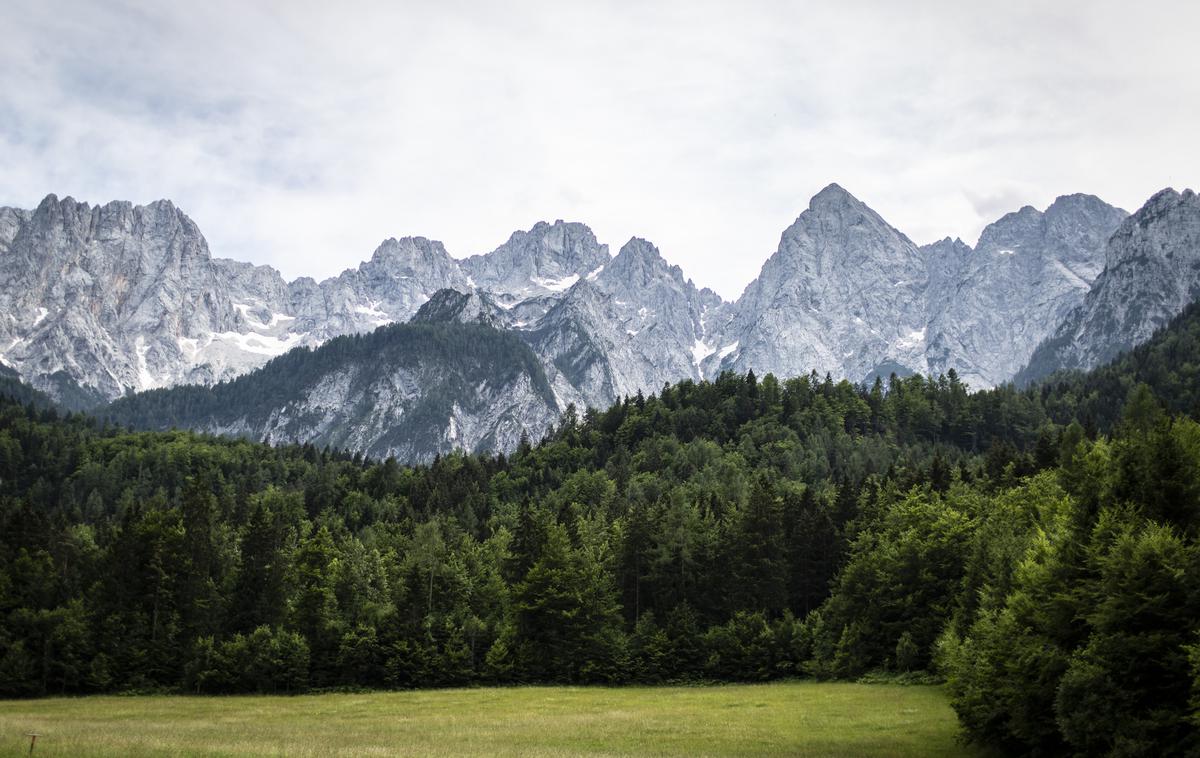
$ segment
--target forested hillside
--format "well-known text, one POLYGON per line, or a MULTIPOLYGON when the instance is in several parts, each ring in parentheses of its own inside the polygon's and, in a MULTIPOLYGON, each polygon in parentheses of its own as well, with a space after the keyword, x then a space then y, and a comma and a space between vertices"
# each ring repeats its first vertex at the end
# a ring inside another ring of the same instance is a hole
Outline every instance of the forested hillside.
POLYGON ((32 405, 39 408, 50 408, 55 406, 54 402, 43 393, 22 382, 16 371, 4 365, 0 365, 0 395, 6 402, 27 405, 32 405))
POLYGON ((129 395, 95 412, 103 418, 142 429, 157 430, 180 428, 217 432, 269 442, 304 442, 363 452, 378 458, 394 457, 408 461, 426 461, 457 448, 475 452, 514 448, 525 429, 545 430, 558 416, 559 408, 539 360, 518 335, 478 323, 411 323, 386 325, 370 333, 339 336, 314 349, 292 349, 253 372, 213 386, 183 385, 129 395))
POLYGON ((406 687, 488 682, 649 682, 690 679, 757 680, 797 675, 853 678, 873 672, 929 672, 946 678, 969 737, 1025 753, 1138 754, 1194 750, 1200 655, 1200 426, 1195 421, 1200 312, 1193 308, 1143 348, 1094 374, 1059 377, 1044 386, 971 393, 952 375, 931 380, 917 376, 861 387, 813 375, 785 380, 725 373, 710 383, 688 381, 581 416, 571 409, 548 439, 504 457, 452 455, 412 468, 299 446, 276 447, 180 432, 131 432, 9 401, 0 404, 0 688, 6 696, 107 691, 282 692, 347 686, 406 687))

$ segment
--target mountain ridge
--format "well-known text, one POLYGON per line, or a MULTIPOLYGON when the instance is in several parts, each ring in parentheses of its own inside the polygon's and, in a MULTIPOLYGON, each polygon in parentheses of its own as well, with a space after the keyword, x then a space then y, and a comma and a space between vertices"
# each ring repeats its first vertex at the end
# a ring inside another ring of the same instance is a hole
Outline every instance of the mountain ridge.
POLYGON ((693 282, 649 241, 634 236, 614 254, 580 222, 539 222, 487 253, 457 260, 438 241, 419 236, 387 237, 368 260, 320 282, 305 276, 287 282, 274 268, 213 257, 197 226, 168 200, 141 207, 119 201, 95 208, 49 195, 34 212, 0 208, 0 254, 20 263, 0 278, 0 302, 28 315, 0 323, 0 362, 15 368, 34 385, 59 396, 115 398, 129 391, 192 383, 213 385, 251 372, 293 348, 316 348, 332 339, 399 323, 481 324, 512 332, 536 357, 553 396, 552 409, 597 407, 683 379, 702 380, 726 371, 805 375, 814 370, 855 381, 915 373, 936 375, 954 368, 963 381, 982 389, 1011 380, 1067 313, 1079 306, 1105 267, 1106 241, 1129 215, 1088 194, 1061 195, 1043 211, 1027 205, 986 226, 974 247, 952 238, 921 247, 836 182, 822 189, 780 237, 780 245, 742 296, 732 303, 693 282), (76 304, 132 290, 137 294, 81 311, 76 304), (36 254, 41 250, 65 274, 55 289, 44 285, 54 272, 36 254))
POLYGON ((1062 369, 1085 369, 1095 367, 1147 340, 1158 329, 1200 296, 1200 198, 1189 188, 1180 193, 1168 187, 1152 196, 1142 208, 1127 218, 1113 234, 1105 248, 1105 267, 1082 302, 1069 312, 1052 335, 1038 345, 1027 364, 1015 378, 1023 384, 1062 369))

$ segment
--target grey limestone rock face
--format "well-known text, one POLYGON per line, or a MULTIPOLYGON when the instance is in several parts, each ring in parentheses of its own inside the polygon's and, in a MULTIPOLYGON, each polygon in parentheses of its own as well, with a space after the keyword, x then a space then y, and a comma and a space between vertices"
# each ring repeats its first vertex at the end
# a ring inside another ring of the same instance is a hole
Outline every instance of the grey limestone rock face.
POLYGON ((495 293, 509 303, 527 299, 534 295, 563 292, 577 281, 607 264, 610 258, 607 245, 599 244, 591 230, 584 224, 559 220, 551 224, 539 222, 529 230, 513 232, 508 241, 488 254, 472 256, 462 261, 463 270, 471 277, 471 285, 495 293))
POLYGON ((813 370, 859 381, 886 365, 918 366, 924 350, 925 311, 923 297, 929 279, 921 249, 836 183, 822 190, 793 224, 784 231, 778 248, 732 309, 732 317, 720 333, 718 351, 708 358, 704 368, 709 375, 721 370, 772 372, 785 377, 806 374, 813 370))
POLYGON ((297 389, 298 396, 272 407, 266 419, 252 419, 248 414, 224 423, 212 422, 203 425, 207 430, 277 443, 307 442, 355 451, 380 459, 392 457, 404 462, 428 462, 434 458, 460 449, 469 452, 512 451, 524 435, 536 440, 559 418, 559 409, 530 374, 502 375, 471 385, 455 381, 458 367, 434 360, 385 366, 386 371, 359 361, 350 362, 297 389), (454 397, 445 407, 438 402, 443 393, 454 397))
POLYGON ((713 292, 699 289, 675 266, 670 266, 651 243, 634 237, 603 270, 574 284, 530 333, 530 342, 547 367, 547 374, 564 406, 570 402, 579 407, 605 407, 623 396, 656 391, 665 384, 688 378, 700 380, 707 319, 726 304, 713 292))
POLYGON ((412 320, 413 323, 475 323, 501 328, 507 325, 507 313, 496 304, 490 295, 481 291, 462 292, 452 289, 447 288, 436 291, 431 298, 419 308, 412 320))
POLYGON ((937 375, 954 368, 963 380, 975 387, 991 387, 1012 379, 1039 343, 1048 337, 1071 309, 1081 303, 1104 266, 1103 250, 1107 240, 1128 214, 1090 195, 1061 196, 1043 212, 1027 206, 986 227, 974 249, 949 252, 929 248, 930 260, 951 264, 952 275, 930 275, 928 341, 924 371, 937 375))
POLYGON ((779 248, 733 308, 733 317, 720 333, 720 347, 705 366, 708 371, 749 369, 792 376, 811 372, 865 382, 892 372, 938 374, 955 369, 963 380, 979 389, 1010 380, 1036 347, 1072 307, 1080 303, 1103 266, 1103 244, 1127 214, 1092 196, 1078 195, 1059 198, 1044 213, 1028 206, 986 227, 974 249, 959 240, 948 239, 920 248, 842 188, 832 184, 815 197, 809 207, 783 234, 779 248))
POLYGON ((421 237, 405 237, 385 240, 375 251, 370 260, 355 269, 348 269, 336 278, 321 283, 326 310, 326 324, 317 329, 317 338, 326 338, 342 334, 368 331, 386 323, 407 321, 438 290, 448 288, 464 291, 471 289, 466 276, 441 243, 421 237))
POLYGON ((4 213, 3 236, 8 238, 0 274, 0 357, 34 385, 53 390, 47 378, 61 372, 104 395, 112 398, 128 390, 184 381, 190 370, 185 357, 191 342, 211 334, 236 333, 244 318, 221 286, 221 275, 212 264, 207 245, 195 224, 167 200, 140 207, 118 201, 97 207, 49 196, 32 213, 4 213))
POLYGON ((423 319, 411 323, 388 325, 365 335, 343 335, 312 350, 295 350, 237 379, 210 387, 177 387, 122 397, 101 412, 114 422, 154 429, 183 427, 277 443, 298 442, 357 451, 374 457, 419 462, 456 450, 479 452, 514 449, 524 434, 535 440, 557 420, 560 411, 538 359, 517 335, 474 321, 423 319))
POLYGON ((1147 340, 1158 329, 1200 297, 1200 198, 1190 189, 1181 193, 1165 188, 1121 224, 1106 245, 1104 267, 1083 301, 1070 311, 1049 338, 1039 346, 1017 380, 1029 382, 1062 369, 1090 369, 1147 340))
POLYGON ((188 217, 167 200, 140 207, 118 201, 97 207, 50 195, 33 212, 0 209, 0 307, 0 359, 35 386, 57 394, 56 377, 63 376, 103 398, 115 398, 129 392, 187 383, 212 383, 241 375, 298 346, 315 346, 336 335, 368 331, 381 325, 409 319, 434 291, 450 286, 468 292, 467 277, 439 243, 420 238, 389 239, 379 246, 371 260, 321 284, 306 278, 287 283, 273 268, 212 257, 202 233, 188 217))

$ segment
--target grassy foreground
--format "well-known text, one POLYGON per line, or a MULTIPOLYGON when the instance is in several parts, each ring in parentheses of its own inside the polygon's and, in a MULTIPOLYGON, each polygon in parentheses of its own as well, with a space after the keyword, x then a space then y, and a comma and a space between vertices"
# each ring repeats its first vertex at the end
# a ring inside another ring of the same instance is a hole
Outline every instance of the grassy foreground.
POLYGON ((294 755, 626 755, 957 756, 974 754, 955 740, 958 725, 942 691, 935 687, 874 684, 791 682, 760 685, 622 688, 528 687, 275 697, 93 697, 0 702, 0 755, 25 755, 30 744, 25 732, 40 732, 34 756, 294 755))

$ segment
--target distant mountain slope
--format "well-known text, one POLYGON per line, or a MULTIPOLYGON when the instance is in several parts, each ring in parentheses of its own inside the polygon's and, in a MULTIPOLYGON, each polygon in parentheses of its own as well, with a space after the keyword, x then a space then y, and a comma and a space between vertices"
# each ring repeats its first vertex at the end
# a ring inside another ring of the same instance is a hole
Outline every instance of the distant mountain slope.
POLYGON ((890 372, 936 374, 955 368, 964 381, 979 389, 1008 381, 1067 311, 1079 303, 1102 268, 1104 243, 1127 214, 1088 194, 1059 197, 1044 213, 1028 206, 987 226, 974 249, 959 241, 946 240, 920 248, 850 193, 834 183, 820 192, 791 227, 784 231, 777 252, 764 264, 761 274, 730 309, 731 319, 718 330, 704 369, 709 376, 722 369, 795 376, 813 370, 861 382, 890 372))
POLYGON ((1005 216, 984 229, 976 245, 959 256, 929 256, 931 274, 927 296, 925 372, 936 375, 954 367, 963 380, 975 386, 992 386, 1011 379, 1035 349, 1076 305, 1080 304, 1103 268, 1106 241, 1129 214, 1090 195, 1059 196, 1044 212, 1028 206, 1005 216), (940 267, 951 267, 947 272, 936 272, 940 267))
POLYGON ((498 294, 509 305, 533 296, 562 292, 581 278, 605 266, 610 260, 609 247, 598 242, 592 230, 582 223, 558 221, 553 224, 539 222, 528 231, 515 231, 507 242, 486 255, 473 255, 460 263, 471 279, 471 285, 498 294))
POLYGON ((365 263, 319 283, 306 277, 288 283, 273 268, 212 257, 197 225, 167 200, 140 206, 119 202, 96 206, 50 195, 34 211, 0 208, 0 306, 9 318, 0 318, 0 363, 16 369, 25 380, 73 407, 90 407, 130 392, 191 383, 209 384, 239 376, 296 347, 312 347, 339 335, 369 332, 381 325, 407 321, 437 292, 450 289, 484 303, 488 321, 499 327, 531 332, 550 325, 541 322, 581 282, 596 282, 608 296, 609 307, 580 329, 603 332, 612 318, 642 336, 630 352, 622 340, 611 344, 621 349, 599 358, 612 378, 606 385, 574 385, 555 379, 561 397, 581 405, 605 406, 620 393, 655 389, 665 382, 699 374, 693 350, 703 331, 702 319, 692 313, 724 304, 713 292, 697 290, 648 243, 650 267, 623 264, 634 256, 613 257, 584 224, 570 222, 538 223, 487 254, 455 261, 439 242, 416 236, 385 240, 365 263))
POLYGON ((11 401, 23 405, 32 405, 39 408, 51 408, 56 406, 49 396, 23 382, 17 372, 5 366, 0 366, 0 396, 7 401, 11 401))
POLYGON ((732 309, 732 318, 720 333, 718 351, 704 364, 707 375, 722 370, 772 372, 784 377, 805 374, 812 370, 858 381, 881 369, 886 375, 896 363, 912 372, 921 369, 925 322, 923 296, 928 277, 922 252, 913 242, 839 185, 832 184, 813 197, 809 207, 782 235, 778 249, 732 309))
POLYGON ((187 386, 149 391, 115 401, 101 414, 113 421, 147 429, 188 428, 275 442, 299 442, 328 445, 380 457, 394 456, 403 461, 423 461, 452 450, 483 451, 514 449, 524 433, 536 438, 556 420, 560 411, 538 360, 518 336, 482 324, 412 323, 382 327, 371 334, 338 337, 315 349, 297 349, 242 377, 210 387, 187 386))
POLYGON ((0 362, 18 370, 25 380, 61 399, 73 393, 72 384, 98 400, 117 398, 126 392, 192 382, 210 383, 242 374, 297 346, 317 344, 335 335, 369 331, 380 325, 409 319, 432 292, 445 287, 469 288, 467 277, 439 243, 417 237, 385 240, 365 264, 319 284, 304 277, 288 284, 275 269, 211 257, 207 244, 195 223, 167 200, 139 206, 117 201, 98 207, 50 195, 33 211, 0 208, 0 358, 0 362))
POLYGON ((1200 197, 1190 190, 1179 193, 1169 188, 1157 194, 1120 226, 1107 245, 1105 268, 1084 301, 1070 313, 1050 337, 1038 347, 1016 379, 1024 384, 1062 369, 1086 369, 1097 366, 1144 341, 1190 303, 1200 298, 1200 197))
POLYGON ((573 284, 541 319, 527 327, 527 340, 542 359, 561 403, 603 408, 624 396, 656 391, 665 384, 687 378, 697 380, 703 377, 700 364, 707 321, 727 305, 713 291, 697 288, 677 266, 671 266, 653 244, 635 237, 602 269, 573 284))
POLYGON ((1200 301, 1189 305, 1177 316, 1152 335, 1149 340, 1102 366, 1086 371, 1062 371, 1038 380, 1035 385, 1051 402, 1047 403, 1051 416, 1062 424, 1075 417, 1090 421, 1103 430, 1109 430, 1119 418, 1124 401, 1133 387, 1140 383, 1148 385, 1168 412, 1200 418, 1200 301))

